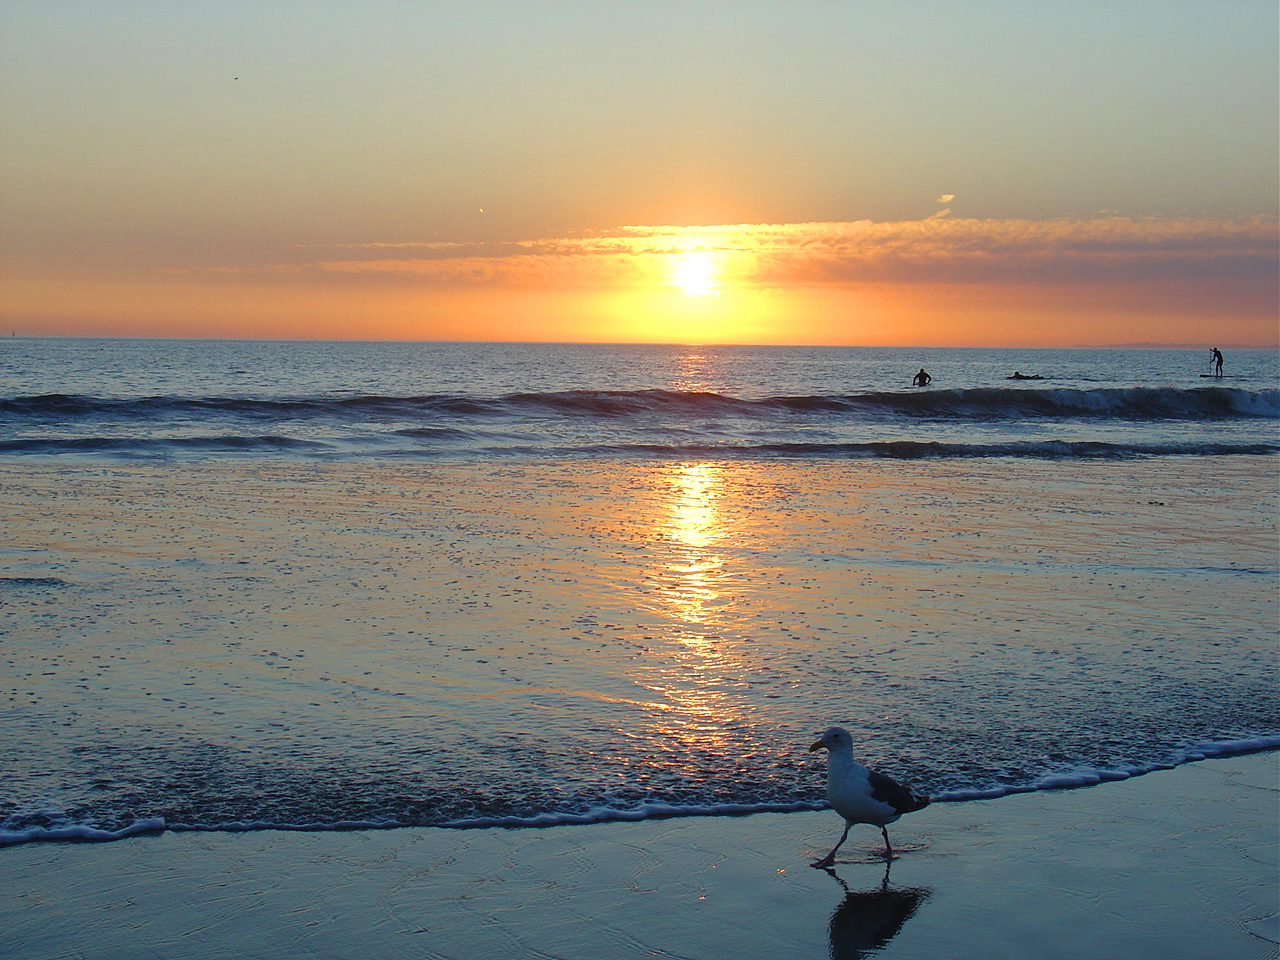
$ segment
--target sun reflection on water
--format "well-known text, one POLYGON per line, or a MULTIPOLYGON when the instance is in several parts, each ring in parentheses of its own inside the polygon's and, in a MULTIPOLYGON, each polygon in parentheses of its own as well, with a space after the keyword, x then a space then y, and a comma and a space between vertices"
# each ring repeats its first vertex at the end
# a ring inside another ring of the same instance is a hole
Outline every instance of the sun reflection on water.
POLYGON ((676 389, 695 392, 712 390, 712 379, 715 373, 715 363, 703 352, 696 350, 689 350, 677 359, 673 385, 676 389))
POLYGON ((713 550, 721 535, 717 505, 718 477, 716 469, 705 464, 683 466, 674 478, 674 487, 666 533, 678 548, 666 565, 663 578, 663 593, 675 617, 688 624, 701 625, 709 618, 708 608, 719 602, 724 559, 713 550))
POLYGON ((723 467, 709 464, 684 464, 671 474, 666 513, 655 516, 655 535, 666 547, 657 572, 662 610, 670 624, 666 654, 660 668, 648 677, 645 685, 661 697, 663 735, 680 744, 682 751, 697 748, 714 749, 729 723, 742 719, 743 705, 732 692, 736 645, 727 630, 731 599, 727 594, 726 541, 729 534, 722 508, 723 467))

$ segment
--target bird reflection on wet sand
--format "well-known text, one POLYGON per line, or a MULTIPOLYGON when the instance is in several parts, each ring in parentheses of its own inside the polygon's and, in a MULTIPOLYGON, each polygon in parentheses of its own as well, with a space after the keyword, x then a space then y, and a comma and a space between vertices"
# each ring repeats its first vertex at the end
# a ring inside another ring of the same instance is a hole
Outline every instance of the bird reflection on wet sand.
POLYGON ((845 897, 832 914, 829 923, 830 960, 859 960, 872 956, 893 939, 931 893, 928 888, 889 887, 889 863, 886 870, 879 887, 863 891, 851 891, 846 882, 829 867, 824 869, 843 889, 845 897))

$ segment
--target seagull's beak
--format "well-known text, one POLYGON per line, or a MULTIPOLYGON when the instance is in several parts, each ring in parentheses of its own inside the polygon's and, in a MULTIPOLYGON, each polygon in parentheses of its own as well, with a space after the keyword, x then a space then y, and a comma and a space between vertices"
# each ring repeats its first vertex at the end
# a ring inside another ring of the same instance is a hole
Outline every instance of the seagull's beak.
POLYGON ((825 748, 825 744, 822 740, 818 740, 812 744, 809 748, 809 752, 814 752, 820 749, 825 748))

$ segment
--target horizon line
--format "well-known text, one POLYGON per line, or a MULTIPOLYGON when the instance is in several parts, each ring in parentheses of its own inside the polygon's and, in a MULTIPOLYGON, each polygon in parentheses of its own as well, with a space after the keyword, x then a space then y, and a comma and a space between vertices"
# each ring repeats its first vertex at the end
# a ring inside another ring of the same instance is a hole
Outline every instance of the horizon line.
POLYGON ((610 340, 554 340, 431 338, 414 339, 386 338, 211 336, 161 335, 25 333, 17 334, 15 329, 8 338, 0 336, 0 340, 32 339, 165 340, 207 341, 354 343, 421 343, 601 346, 708 347, 780 347, 848 349, 1067 350, 1115 350, 1138 349, 1177 350, 1208 350, 1214 347, 1229 350, 1280 350, 1280 341, 1268 344, 1253 344, 1216 341, 1188 342, 1158 342, 1154 341, 1104 344, 1076 344, 1055 346, 1009 345, 986 342, 967 344, 930 344, 926 343, 874 344, 767 342, 722 342, 610 340))

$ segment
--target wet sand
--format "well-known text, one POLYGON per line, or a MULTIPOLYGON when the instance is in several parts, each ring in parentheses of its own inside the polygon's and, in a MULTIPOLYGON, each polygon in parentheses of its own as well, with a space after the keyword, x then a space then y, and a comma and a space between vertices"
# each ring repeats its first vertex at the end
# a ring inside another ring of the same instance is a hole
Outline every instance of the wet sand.
POLYGON ((553 957, 568 960, 630 957, 753 958, 863 957, 906 958, 1204 958, 1277 957, 1277 752, 1207 761, 1095 787, 932 806, 890 829, 901 852, 884 886, 877 830, 855 827, 834 872, 808 868, 838 837, 839 821, 832 812, 703 818, 511 830, 407 829, 341 832, 171 833, 104 844, 29 844, 0 851, 0 954, 11 960, 66 958, 436 958, 553 957))

